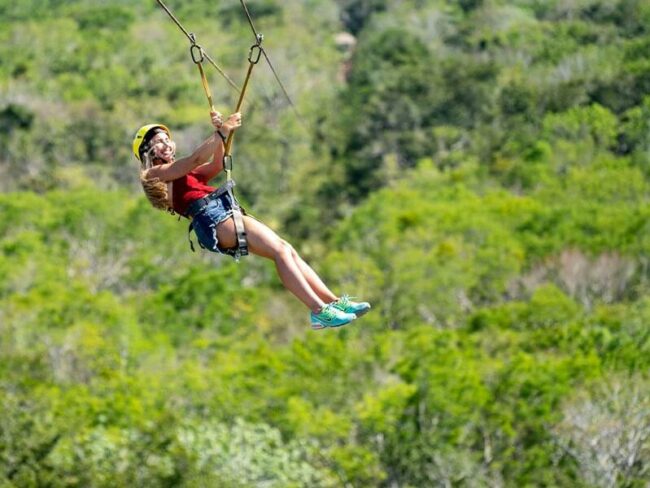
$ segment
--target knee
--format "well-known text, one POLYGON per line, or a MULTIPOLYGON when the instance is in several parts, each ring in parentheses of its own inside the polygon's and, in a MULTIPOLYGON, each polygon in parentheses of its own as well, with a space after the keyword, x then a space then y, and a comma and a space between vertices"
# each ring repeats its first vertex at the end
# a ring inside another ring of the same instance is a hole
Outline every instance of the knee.
POLYGON ((284 254, 288 256, 294 257, 298 256, 297 252, 289 242, 281 238, 280 237, 277 244, 278 252, 284 254))
POLYGON ((276 248, 276 258, 285 260, 287 259, 291 259, 293 255, 294 251, 292 246, 286 241, 281 238, 276 248))
POLYGON ((291 244, 287 243, 287 245, 290 249, 290 251, 292 255, 293 258, 296 259, 300 257, 298 253, 295 249, 291 244))

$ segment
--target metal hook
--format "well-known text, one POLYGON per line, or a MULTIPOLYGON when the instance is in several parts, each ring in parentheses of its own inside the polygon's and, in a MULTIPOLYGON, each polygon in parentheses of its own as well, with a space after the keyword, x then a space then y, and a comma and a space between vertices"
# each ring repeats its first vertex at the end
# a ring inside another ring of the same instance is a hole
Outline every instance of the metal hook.
POLYGON ((192 43, 190 50, 191 58, 195 64, 201 64, 204 60, 204 54, 203 50, 200 45, 196 44, 196 38, 194 34, 190 32, 189 36, 192 43), (198 55, 196 54, 198 49, 198 55))
POLYGON ((259 62, 262 51, 262 49, 259 43, 252 46, 251 46, 248 57, 248 61, 252 64, 256 64, 259 62), (256 49, 257 51, 256 56, 254 56, 254 53, 256 49))

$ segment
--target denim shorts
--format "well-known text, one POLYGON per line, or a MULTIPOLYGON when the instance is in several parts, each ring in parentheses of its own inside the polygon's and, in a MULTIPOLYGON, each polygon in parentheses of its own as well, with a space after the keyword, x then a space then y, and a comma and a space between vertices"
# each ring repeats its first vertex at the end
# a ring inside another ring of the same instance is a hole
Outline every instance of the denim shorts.
POLYGON ((227 192, 211 201, 205 206, 194 216, 192 221, 195 234, 199 242, 202 247, 211 251, 223 254, 231 254, 219 248, 216 228, 218 224, 226 220, 232 216, 233 212, 233 206, 231 198, 227 192))

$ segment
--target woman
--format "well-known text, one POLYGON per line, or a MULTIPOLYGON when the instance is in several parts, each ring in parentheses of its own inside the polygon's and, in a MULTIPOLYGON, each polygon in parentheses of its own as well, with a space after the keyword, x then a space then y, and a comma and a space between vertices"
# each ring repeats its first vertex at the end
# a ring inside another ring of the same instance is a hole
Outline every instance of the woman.
MULTIPOLYGON (((232 208, 237 205, 230 192, 216 193, 217 188, 207 185, 223 168, 224 143, 230 132, 240 127, 242 117, 240 113, 232 114, 224 121, 220 113, 213 110, 211 117, 216 134, 204 141, 190 156, 175 159, 176 144, 171 140, 171 134, 168 128, 160 124, 148 124, 139 129, 133 142, 133 150, 136 157, 141 163, 140 179, 146 195, 154 207, 180 214, 192 219, 194 229, 201 246, 212 251, 233 255, 238 243, 232 208)), ((310 320, 313 329, 344 326, 371 309, 367 302, 353 302, 346 294, 339 298, 327 287, 315 272, 290 245, 264 224, 244 214, 243 219, 250 252, 275 261, 278 274, 285 287, 311 309, 310 320)))

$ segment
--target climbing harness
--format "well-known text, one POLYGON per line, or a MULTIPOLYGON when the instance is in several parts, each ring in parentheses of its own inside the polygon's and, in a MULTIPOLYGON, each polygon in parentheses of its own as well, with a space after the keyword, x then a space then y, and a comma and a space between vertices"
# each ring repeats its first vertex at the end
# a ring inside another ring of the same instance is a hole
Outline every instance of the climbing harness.
MULTIPOLYGON (((233 255, 237 262, 241 256, 245 256, 249 254, 246 231, 243 219, 244 212, 234 194, 233 188, 236 184, 232 178, 232 156, 230 150, 234 134, 234 131, 230 131, 228 138, 224 142, 224 148, 223 165, 226 175, 226 184, 200 200, 209 199, 214 199, 227 192, 232 203, 232 215, 235 226, 235 230, 237 239, 237 246, 232 254, 229 250, 222 250, 222 252, 233 255)), ((202 48, 197 44, 195 35, 193 33, 189 35, 192 43, 190 49, 190 53, 192 60, 197 66, 199 70, 204 91, 211 111, 215 111, 211 93, 205 72, 202 65, 205 58, 205 54, 202 48)), ((243 87, 240 91, 238 103, 235 112, 239 112, 241 108, 252 69, 250 66, 243 87)), ((193 224, 190 223, 188 234, 193 230, 193 224)), ((223 140, 225 138, 219 130, 217 133, 223 140)), ((194 250, 191 239, 190 244, 192 250, 194 250)), ((201 208, 208 204, 207 202, 202 204, 201 208)))
MULTIPOLYGON (((233 194, 232 189, 235 185, 234 180, 230 180, 216 190, 202 198, 192 202, 188 208, 186 216, 192 219, 209 205, 211 201, 221 198, 223 195, 228 194, 230 198, 232 214, 236 226, 238 244, 236 248, 223 249, 219 248, 219 252, 232 256, 237 261, 243 256, 248 255, 248 249, 245 229, 243 224, 242 213, 245 214, 245 210, 241 208, 233 194), (237 224, 241 226, 241 235, 237 228, 237 224), (239 217, 240 223, 236 223, 239 217)), ((194 229, 194 222, 191 220, 188 230, 188 238, 191 250, 194 252, 194 246, 191 237, 191 233, 194 229)), ((203 249, 204 247, 199 239, 199 244, 203 249)))
MULTIPOLYGON (((248 60, 249 64, 243 84, 241 89, 230 79, 197 42, 195 34, 188 32, 165 4, 160 0, 156 1, 190 41, 190 55, 193 62, 197 65, 206 97, 211 111, 215 111, 212 96, 203 66, 203 61, 208 60, 239 94, 235 112, 240 112, 254 67, 263 55, 280 87, 304 128, 303 121, 287 92, 262 45, 264 36, 258 33, 254 25, 249 11, 244 0, 240 0, 255 39, 254 44, 249 48, 248 60)), ((232 214, 237 237, 237 247, 232 250, 222 250, 238 259, 249 254, 243 216, 247 212, 240 206, 234 194, 233 189, 235 183, 232 177, 233 160, 231 151, 235 132, 231 130, 224 142, 223 166, 226 176, 226 183, 212 193, 192 204, 190 214, 190 218, 207 205, 210 200, 218 198, 225 193, 228 193, 232 202, 232 214)), ((191 222, 188 233, 192 232, 193 226, 191 222)), ((223 133, 217 131, 218 135, 224 139, 223 133)), ((194 250, 191 239, 190 240, 191 249, 194 250)))

